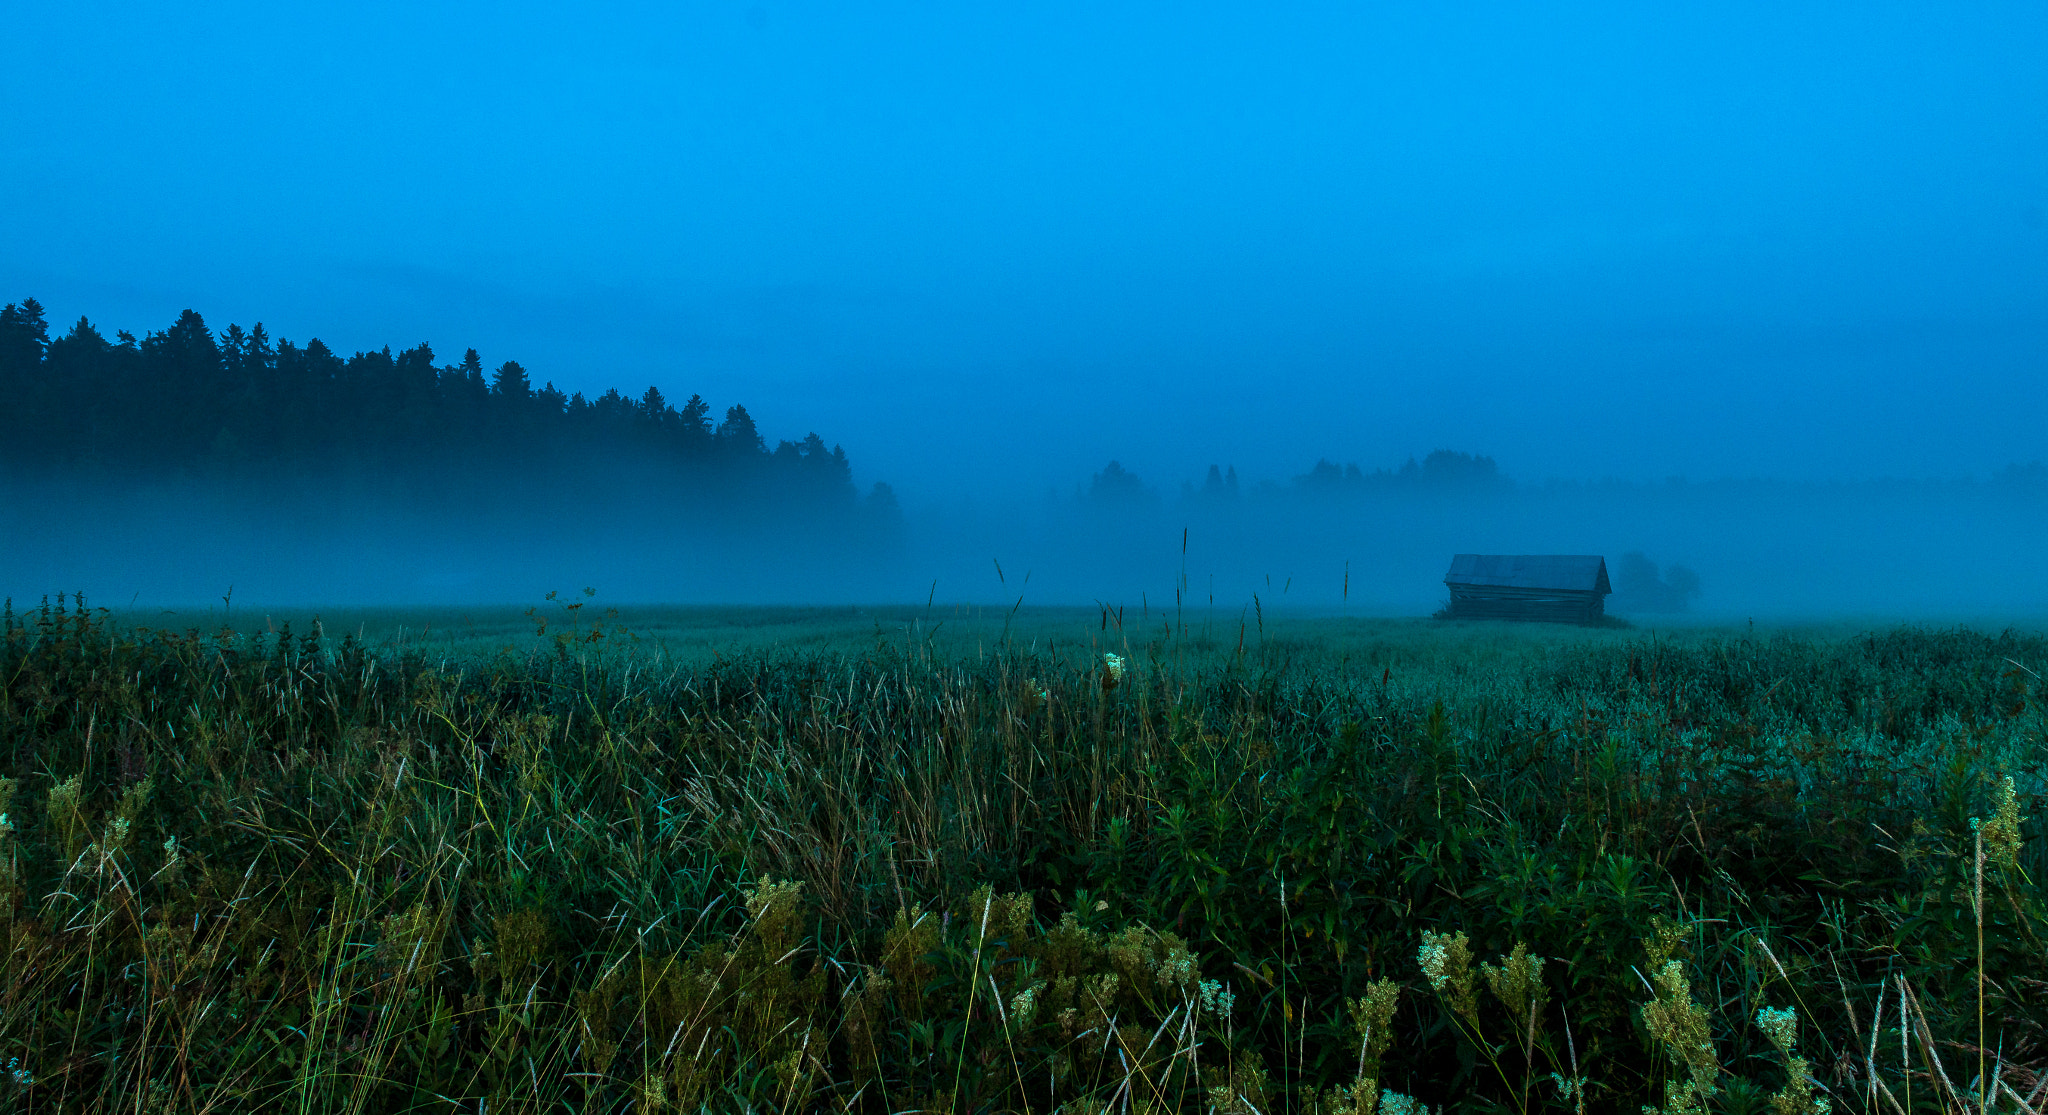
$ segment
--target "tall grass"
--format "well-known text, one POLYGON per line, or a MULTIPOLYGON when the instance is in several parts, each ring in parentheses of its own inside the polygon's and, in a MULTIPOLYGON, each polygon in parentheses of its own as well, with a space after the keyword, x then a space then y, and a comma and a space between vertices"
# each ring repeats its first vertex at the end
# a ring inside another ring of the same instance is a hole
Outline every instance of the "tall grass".
POLYGON ((0 652, 0 921, 8 946, 0 987, 0 1103, 24 1111, 404 1110, 1261 1111, 1555 1110, 1976 1112, 2048 1109, 2048 929, 2039 805, 2048 773, 2038 638, 1909 628, 1835 640, 1766 637, 1564 643, 1486 671, 1455 655, 1401 674, 1301 647, 1137 647, 1121 666, 1005 646, 967 656, 885 639, 856 654, 757 653, 681 667, 585 626, 533 653, 447 663, 286 630, 258 635, 124 630, 65 599, 5 622, 0 652))

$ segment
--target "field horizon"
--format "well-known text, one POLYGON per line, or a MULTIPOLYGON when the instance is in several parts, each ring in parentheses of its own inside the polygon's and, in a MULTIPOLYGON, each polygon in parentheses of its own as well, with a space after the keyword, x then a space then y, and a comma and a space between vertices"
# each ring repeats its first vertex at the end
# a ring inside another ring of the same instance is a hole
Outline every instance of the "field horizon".
MULTIPOLYGON (((372 607, 253 602, 107 607, 106 616, 115 626, 215 632, 227 628, 249 637, 286 627, 304 635, 315 622, 335 641, 351 634, 376 650, 470 654, 525 653, 551 645, 546 632, 599 629, 686 661, 705 654, 774 651, 859 651, 883 641, 895 647, 926 640, 951 653, 1035 645, 1122 651, 1165 647, 1186 639, 1203 647, 1326 642, 1342 648, 1432 641, 1562 644, 1611 642, 1655 635, 1687 640, 1768 635, 1831 639, 1901 627, 2037 634, 2048 631, 2048 612, 2022 611, 1999 616, 1979 610, 1754 616, 1709 611, 1613 615, 1601 627, 1495 620, 1452 620, 1397 610, 1249 600, 1236 607, 1162 608, 1146 599, 1131 605, 1028 604, 934 599, 931 603, 703 604, 605 600, 603 594, 555 593, 524 603, 506 601, 372 607)), ((29 611, 21 598, 13 598, 16 612, 29 611)))

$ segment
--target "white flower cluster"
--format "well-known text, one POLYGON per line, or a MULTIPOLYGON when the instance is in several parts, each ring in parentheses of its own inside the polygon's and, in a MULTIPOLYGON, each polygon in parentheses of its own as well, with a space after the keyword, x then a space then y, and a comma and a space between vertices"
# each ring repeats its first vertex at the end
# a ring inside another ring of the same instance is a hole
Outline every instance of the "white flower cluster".
POLYGON ((1156 978, 1163 984, 1179 987, 1184 986, 1193 980, 1197 972, 1197 963, 1192 954, 1181 948, 1174 948, 1162 959, 1155 960, 1152 966, 1156 978))
POLYGON ((27 1087, 33 1085, 36 1079, 28 1069, 20 1067, 20 1061, 18 1057, 14 1057, 9 1060, 7 1067, 9 1075, 15 1084, 22 1087, 27 1087))
POLYGON ((1121 681, 1125 671, 1125 658, 1113 653, 1104 653, 1104 660, 1105 667, 1111 679, 1115 681, 1121 681))
POLYGON ((1442 991, 1448 979, 1446 971, 1447 954, 1443 944, 1435 941, 1428 941, 1420 947, 1418 953, 1418 960, 1434 991, 1442 991))
POLYGON ((1201 1006, 1204 1012, 1221 1017, 1227 1018, 1233 1010, 1235 998, 1234 993, 1224 988, 1219 980, 1202 980, 1199 985, 1201 1006))
POLYGON ((1039 980, 1015 996, 1010 1003, 1010 1012, 1014 1025, 1020 1029, 1028 1026, 1035 1012, 1038 993, 1045 985, 1045 981, 1039 980))
POLYGON ((1797 1020, 1795 1011, 1789 1008, 1783 1009, 1766 1007, 1759 1010, 1755 1019, 1758 1026, 1775 1047, 1782 1053, 1789 1055, 1796 1041, 1797 1020))
POLYGON ((1378 1110, 1384 1115, 1428 1115, 1428 1108, 1413 1097, 1387 1089, 1382 1089, 1378 1110))

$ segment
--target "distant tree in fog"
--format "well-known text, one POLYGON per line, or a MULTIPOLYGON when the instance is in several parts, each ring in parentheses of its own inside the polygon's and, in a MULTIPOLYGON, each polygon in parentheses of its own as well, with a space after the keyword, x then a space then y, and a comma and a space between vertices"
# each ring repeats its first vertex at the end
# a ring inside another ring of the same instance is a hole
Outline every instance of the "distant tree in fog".
POLYGON ((1411 458, 1397 470, 1379 469, 1367 474, 1354 462, 1341 465, 1327 458, 1318 459, 1306 473, 1295 476, 1287 490, 1302 499, 1317 500, 1352 498, 1396 492, 1430 492, 1444 494, 1471 494, 1505 491, 1513 486, 1490 457, 1439 449, 1420 461, 1411 458))
POLYGON ((876 481, 865 501, 872 507, 893 516, 901 516, 900 505, 892 486, 884 482, 876 481))
POLYGON ((1198 500, 1211 504, 1227 503, 1237 498, 1239 494, 1238 478, 1233 464, 1227 473, 1212 463, 1202 485, 1198 490, 1191 484, 1184 484, 1182 496, 1184 501, 1198 500))
POLYGON ((1691 600, 1700 594, 1700 578, 1685 566, 1674 564, 1660 574, 1659 566, 1639 550, 1621 555, 1614 566, 1612 579, 1614 591, 1608 605, 1611 610, 1621 613, 1675 613, 1689 610, 1691 600))
POLYGON ((1483 490, 1501 487, 1508 483, 1493 458, 1438 448, 1422 460, 1418 476, 1419 482, 1433 487, 1469 490, 1483 490))
POLYGON ((1111 460, 1100 473, 1094 475, 1087 493, 1087 501, 1096 507, 1109 510, 1127 510, 1145 506, 1156 502, 1156 497, 1135 474, 1128 471, 1116 460, 1111 460))
POLYGON ((1307 474, 1296 478, 1297 488, 1313 493, 1326 494, 1337 492, 1344 488, 1345 472, 1336 464, 1326 459, 1319 459, 1307 474))

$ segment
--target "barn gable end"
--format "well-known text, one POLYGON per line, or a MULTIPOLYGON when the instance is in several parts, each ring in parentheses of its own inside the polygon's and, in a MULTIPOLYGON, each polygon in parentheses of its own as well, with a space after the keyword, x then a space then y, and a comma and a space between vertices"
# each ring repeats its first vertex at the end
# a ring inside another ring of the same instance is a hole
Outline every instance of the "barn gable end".
POLYGON ((1612 591, 1602 555, 1500 555, 1457 554, 1444 580, 1450 595, 1449 618, 1504 619, 1595 624, 1604 616, 1604 598, 1612 591))

